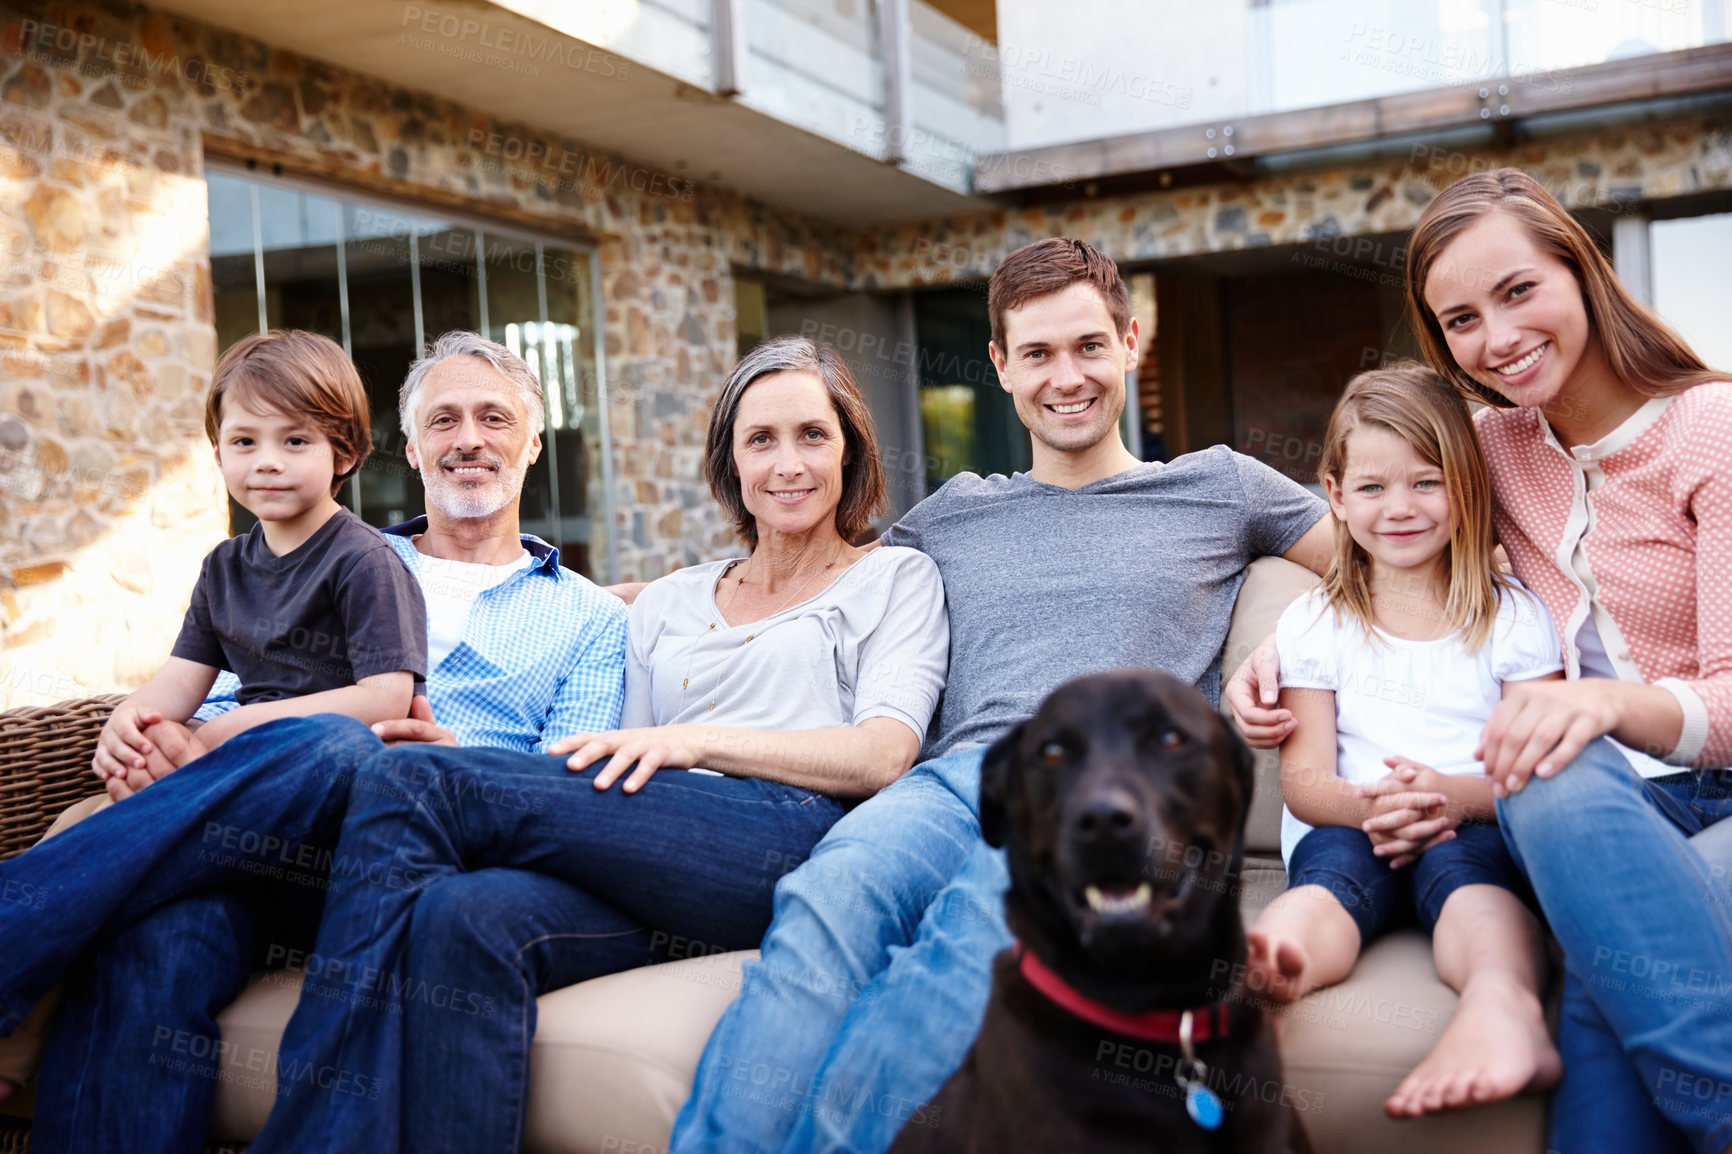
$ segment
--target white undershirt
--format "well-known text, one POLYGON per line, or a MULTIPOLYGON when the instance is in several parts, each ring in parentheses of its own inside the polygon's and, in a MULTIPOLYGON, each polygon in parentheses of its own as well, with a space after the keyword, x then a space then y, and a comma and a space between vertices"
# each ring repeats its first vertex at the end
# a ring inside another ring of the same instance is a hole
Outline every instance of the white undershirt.
POLYGON ((461 643, 470 611, 477 597, 485 590, 499 585, 516 573, 529 567, 533 557, 524 550, 514 561, 497 565, 464 562, 422 554, 419 558, 421 584, 428 614, 428 671, 432 671, 461 643))
MULTIPOLYGON (((1645 681, 1617 624, 1598 596, 1597 580, 1588 557, 1585 540, 1595 523, 1595 512, 1589 498, 1604 485, 1606 478, 1600 460, 1627 447, 1665 413, 1671 398, 1653 398, 1615 430, 1591 445, 1577 445, 1566 453, 1575 475, 1575 495, 1556 556, 1563 573, 1574 578, 1582 596, 1570 620, 1564 623, 1563 634, 1574 642, 1565 646, 1566 663, 1575 660, 1581 677, 1598 677, 1641 684, 1645 681)), ((1675 751, 1671 763, 1633 749, 1612 739, 1641 777, 1650 778, 1674 775, 1685 769, 1701 747, 1675 751)), ((1545 437, 1561 452, 1565 452, 1547 424, 1545 437)), ((1690 704, 1673 689, 1688 717, 1690 704)))
MULTIPOLYGON (((1619 679, 1619 675, 1607 651, 1596 623, 1597 613, 1590 613, 1576 634, 1575 643, 1579 653, 1580 677, 1585 678, 1598 678, 1619 679)), ((1608 735, 1608 739, 1621 751, 1642 778, 1654 778, 1674 775, 1682 771, 1680 766, 1670 764, 1627 746, 1608 735)))

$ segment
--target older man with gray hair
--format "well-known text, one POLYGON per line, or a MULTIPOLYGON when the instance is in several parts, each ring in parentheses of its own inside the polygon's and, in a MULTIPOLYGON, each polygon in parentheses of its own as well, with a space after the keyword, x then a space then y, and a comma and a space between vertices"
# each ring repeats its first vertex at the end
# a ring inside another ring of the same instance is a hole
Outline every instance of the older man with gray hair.
MULTIPOLYGON (((428 690, 407 718, 372 727, 332 715, 278 721, 250 730, 197 760, 183 760, 185 731, 154 726, 151 734, 175 769, 131 782, 138 793, 0 866, 0 886, 41 896, 42 901, 0 903, 0 1034, 15 1029, 46 989, 70 973, 73 981, 43 1059, 31 1142, 37 1151, 201 1151, 219 1079, 229 1076, 214 1017, 243 988, 253 965, 303 956, 318 915, 318 895, 329 872, 344 869, 336 838, 357 769, 387 742, 431 742, 539 753, 564 735, 612 730, 622 708, 626 619, 624 604, 560 564, 557 549, 519 530, 524 473, 540 454, 544 404, 540 383, 521 357, 473 332, 442 335, 410 369, 401 392, 402 427, 426 488, 427 514, 384 533, 424 588, 429 618, 428 690)), ((374 1075, 358 1070, 347 1078, 358 1093, 374 1075)), ((214 696, 200 715, 212 716, 226 705, 214 696)))

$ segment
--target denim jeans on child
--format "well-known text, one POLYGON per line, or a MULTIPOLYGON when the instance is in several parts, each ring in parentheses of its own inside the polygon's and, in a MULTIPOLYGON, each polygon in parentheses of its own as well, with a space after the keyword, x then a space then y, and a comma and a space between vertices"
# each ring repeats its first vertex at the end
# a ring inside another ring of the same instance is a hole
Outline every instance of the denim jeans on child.
POLYGON ((411 1145, 417 1154, 446 1150, 476 1154, 517 1148, 531 1027, 517 950, 529 942, 506 923, 532 908, 551 888, 516 872, 522 869, 570 884, 594 900, 586 904, 562 892, 540 923, 549 932, 600 934, 599 951, 564 949, 526 960, 553 982, 594 975, 620 957, 650 960, 631 932, 640 925, 727 950, 753 947, 769 924, 773 886, 791 861, 801 860, 843 812, 836 800, 764 780, 661 770, 635 794, 593 788, 593 774, 574 774, 560 758, 480 749, 399 747, 383 751, 364 767, 351 792, 308 980, 282 1043, 276 1104, 250 1151, 393 1150, 405 1147, 402 1118, 435 1109, 452 1127, 431 1127, 411 1145), (431 949, 411 931, 424 896, 436 900, 432 923, 450 925, 475 896, 502 901, 455 954, 431 949), (417 1063, 429 1080, 412 1083, 404 1040, 416 1028, 417 1063), (461 881, 471 871, 493 875, 482 882, 461 881))
POLYGON ((1551 779, 1535 779, 1497 807, 1510 850, 1525 872, 1565 953, 1566 995, 1560 1046, 1566 1073, 1554 1099, 1552 1147, 1560 1153, 1688 1150, 1718 1154, 1732 1141, 1732 890, 1723 864, 1709 863, 1688 839, 1732 814, 1732 774, 1708 770, 1683 787, 1642 781, 1613 745, 1600 739, 1551 779))
POLYGON ((675 1124, 669 1148, 677 1154, 730 1154, 782 1150, 885 1150, 906 1121, 930 1122, 923 1107, 961 1062, 978 1031, 990 990, 992 958, 1011 941, 1003 920, 1002 897, 1009 880, 1001 854, 980 840, 977 813, 982 746, 923 763, 840 820, 803 866, 782 880, 775 893, 775 917, 758 962, 746 964, 743 992, 718 1023, 700 1061, 693 1092, 675 1124))
POLYGON ((1527 890, 1495 822, 1474 822, 1458 825, 1454 837, 1425 852, 1417 861, 1393 870, 1389 858, 1376 856, 1369 836, 1358 828, 1322 824, 1306 832, 1295 846, 1288 864, 1288 889, 1315 884, 1329 891, 1356 923, 1362 948, 1392 926, 1416 921, 1428 936, 1432 935, 1445 903, 1456 890, 1468 885, 1493 885, 1528 901, 1527 890))

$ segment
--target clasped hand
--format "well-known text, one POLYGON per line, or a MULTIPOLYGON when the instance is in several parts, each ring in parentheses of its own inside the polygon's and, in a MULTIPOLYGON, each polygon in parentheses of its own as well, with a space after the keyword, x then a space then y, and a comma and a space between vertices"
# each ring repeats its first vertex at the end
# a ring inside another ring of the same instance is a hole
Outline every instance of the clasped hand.
POLYGON ((703 746, 700 727, 686 723, 658 727, 617 730, 594 734, 571 734, 547 746, 547 753, 558 755, 570 754, 566 765, 574 772, 581 772, 603 758, 609 759, 594 779, 596 789, 607 790, 634 762, 636 766, 622 787, 626 793, 635 793, 661 768, 693 768, 701 762, 703 746))
POLYGON ((1389 858, 1392 870, 1410 864, 1434 846, 1454 838, 1459 816, 1450 812, 1449 799, 1440 789, 1442 776, 1437 770, 1404 757, 1393 756, 1383 759, 1392 772, 1376 782, 1358 787, 1359 797, 1373 801, 1374 816, 1361 825, 1371 839, 1375 855, 1389 858))

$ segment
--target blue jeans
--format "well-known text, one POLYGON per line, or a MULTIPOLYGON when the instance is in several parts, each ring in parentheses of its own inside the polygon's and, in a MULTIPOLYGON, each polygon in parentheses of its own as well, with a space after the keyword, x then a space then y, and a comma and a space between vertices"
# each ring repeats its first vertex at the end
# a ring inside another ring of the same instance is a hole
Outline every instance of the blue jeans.
POLYGON ((1610 742, 1596 741, 1554 778, 1531 781, 1522 791, 1498 803, 1499 822, 1566 955, 1566 1012, 1560 1043, 1566 1071, 1554 1104, 1553 1146, 1560 1151, 1670 1149, 1662 1120, 1686 1137, 1692 1149, 1719 1154, 1732 1140, 1732 928, 1726 879, 1687 840, 1732 812, 1721 773, 1705 773, 1697 784, 1680 790, 1641 781, 1610 742))
POLYGON ((883 1151, 960 1064, 978 1031, 990 990, 992 958, 1011 941, 1003 921, 1002 895, 1009 881, 1002 856, 980 840, 977 815, 981 747, 921 764, 838 822, 805 863, 776 886, 774 922, 762 945, 762 959, 745 967, 743 993, 724 1014, 703 1053, 692 1094, 676 1121, 669 1148, 679 1154, 790 1150, 883 1151))
POLYGON ((39 1154, 78 1154, 85 1151, 134 1150, 195 1154, 203 1149, 223 1062, 213 1055, 219 1035, 214 1018, 246 985, 255 904, 246 893, 229 889, 174 901, 135 922, 99 948, 73 975, 44 1050, 31 1129, 31 1149, 39 1154))
POLYGON ((450 875, 430 885, 416 900, 409 928, 405 971, 450 996, 411 998, 404 1003, 404 1040, 402 1148, 407 1151, 506 1151, 516 1149, 523 1126, 530 1048, 537 1021, 536 994, 665 959, 654 947, 669 940, 569 883, 545 875, 512 869, 490 868, 450 875))
POLYGON ((215 1014, 244 984, 261 905, 278 905, 280 894, 259 894, 259 879, 288 874, 312 882, 335 838, 354 771, 383 747, 364 725, 342 716, 277 721, 244 733, 196 762, 0 866, 0 1032, 11 1032, 48 988, 67 974, 75 978, 45 1053, 35 1139, 46 1149, 200 1150, 215 1091, 215 1014))
MULTIPOLYGON (((736 949, 755 946, 769 923, 772 888, 788 862, 803 859, 843 810, 832 798, 766 781, 663 770, 635 794, 593 788, 593 777, 573 775, 562 758, 473 749, 399 747, 383 751, 365 766, 350 795, 308 982, 282 1042, 276 1102, 251 1154, 287 1151, 395 1151, 403 1142, 403 1119, 463 1084, 462 1107, 488 1103, 487 1118, 426 1135, 415 1154, 446 1149, 474 1154, 517 1149, 529 1036, 526 982, 546 958, 516 955, 525 943, 509 925, 480 925, 468 935, 494 945, 493 956, 412 949, 412 928, 422 898, 476 870, 522 869, 564 882, 594 899, 591 911, 571 909, 576 925, 550 916, 543 929, 582 932, 584 917, 599 917, 608 935, 641 925, 707 948, 736 949), (432 1079, 420 1085, 408 1082, 405 1043, 411 1005, 416 1017, 432 1079), (435 968, 417 973, 410 963, 430 956, 435 968), (490 996, 501 1011, 489 1022, 485 1014, 490 996), (487 1034, 480 1044, 462 1037, 479 1029, 487 1034), (497 956, 502 941, 513 955, 497 956)), ((521 913, 547 891, 518 881, 510 913, 521 913)), ((547 965, 551 979, 599 972, 595 963, 574 967, 547 965)), ((433 917, 449 926, 466 892, 458 890, 433 917)), ((626 955, 651 960, 628 944, 626 955)))

